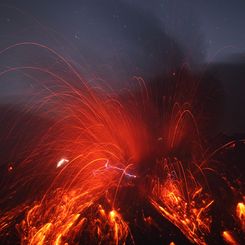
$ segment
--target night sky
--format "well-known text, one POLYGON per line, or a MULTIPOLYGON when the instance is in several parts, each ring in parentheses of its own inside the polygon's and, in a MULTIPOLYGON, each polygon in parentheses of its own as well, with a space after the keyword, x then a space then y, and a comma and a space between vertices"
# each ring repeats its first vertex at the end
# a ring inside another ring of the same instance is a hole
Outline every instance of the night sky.
POLYGON ((204 1, 196 1, 197 7, 200 14, 201 23, 202 29, 207 45, 206 60, 211 61, 222 60, 226 55, 230 55, 235 54, 244 56, 245 50, 245 31, 244 33, 245 17, 244 13, 245 9, 245 1, 241 0, 237 0, 233 1, 227 0, 220 1, 218 0, 208 1, 202 0, 204 1), (215 57, 215 54, 218 52, 220 53, 215 57))
MULTIPOLYGON (((241 0, 232 1, 228 0, 190 0, 186 1, 178 0, 156 0, 152 1, 126 0, 114 0, 48 1, 2 1, 0 7, 0 48, 2 49, 14 43, 30 41, 41 43, 53 48, 73 63, 89 81, 94 82, 98 77, 109 82, 115 88, 121 87, 134 76, 142 76, 145 80, 150 80, 178 67, 187 62, 193 71, 200 70, 212 72, 221 83, 224 99, 223 114, 221 130, 230 134, 245 132, 245 120, 242 106, 245 102, 241 91, 245 91, 244 85, 245 39, 244 25, 245 21, 245 1, 241 0)), ((22 51, 14 51, 1 55, 0 64, 2 68, 10 67, 29 62, 29 64, 49 65, 50 57, 47 53, 30 48, 22 51)), ((33 89, 19 76, 5 78, 0 84, 0 102, 7 103, 17 101, 27 90, 31 93, 33 89)))

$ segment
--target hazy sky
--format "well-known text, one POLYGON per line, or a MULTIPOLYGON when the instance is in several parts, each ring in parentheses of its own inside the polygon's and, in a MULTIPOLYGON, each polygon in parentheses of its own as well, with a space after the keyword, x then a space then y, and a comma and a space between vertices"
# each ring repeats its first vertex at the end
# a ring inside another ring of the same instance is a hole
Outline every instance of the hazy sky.
MULTIPOLYGON (((139 27, 139 23, 135 23, 142 20, 142 11, 146 11, 149 16, 147 20, 152 19, 160 20, 161 27, 166 29, 172 28, 173 35, 181 37, 188 33, 188 35, 196 35, 197 24, 203 39, 204 46, 202 51, 205 53, 205 61, 218 60, 227 54, 238 53, 245 52, 245 33, 244 29, 245 23, 245 0, 148 0, 144 1, 140 0, 80 0, 74 1, 70 0, 48 1, 40 1, 24 0, 20 1, 2 0, 9 6, 17 7, 19 10, 23 11, 40 20, 45 26, 53 28, 68 38, 74 39, 75 45, 79 46, 81 42, 93 43, 93 28, 101 35, 107 35, 105 38, 109 39, 124 38, 122 30, 132 28, 128 25, 133 25, 132 31, 139 27), (124 25, 123 18, 127 18, 127 15, 129 19, 124 25), (122 31, 116 24, 120 22, 122 31), (85 37, 84 34, 90 35, 90 39, 85 37), (191 32, 194 26, 194 33, 191 32), (113 25, 117 30, 112 28, 113 25), (192 18, 188 18, 191 14, 192 18), (217 51, 220 54, 216 55, 217 51), (133 17, 135 11, 135 17, 133 17)), ((4 29, 3 25, 6 21, 10 22, 17 18, 15 11, 8 10, 8 17, 1 18, 1 28, 4 29)), ((5 13, 6 9, 3 5, 0 11, 5 13)), ((24 22, 22 28, 28 27, 32 24, 30 22, 27 27, 24 22)), ((141 22, 142 27, 147 23, 141 22)), ((28 19, 28 16, 21 17, 28 19)))
MULTIPOLYGON (((205 39, 207 43, 207 61, 212 57, 220 50, 219 55, 222 55, 236 53, 243 53, 244 56, 245 54, 245 1, 243 0, 197 0, 197 7, 200 14, 201 24, 205 39)), ((217 56, 216 59, 222 58, 217 56)))
MULTIPOLYGON (((164 15, 171 15, 171 11, 174 16, 172 20, 176 22, 180 19, 184 18, 188 13, 187 9, 189 9, 189 13, 194 14, 195 17, 194 22, 198 20, 205 44, 206 61, 214 61, 221 60, 227 55, 239 53, 245 53, 245 1, 243 0, 165 0, 141 1, 137 0, 139 5, 145 5, 145 8, 150 9, 158 16, 164 18, 164 15), (169 13, 164 12, 165 8, 170 9, 169 13), (176 16, 174 13, 179 13, 176 16)), ((135 0, 128 0, 128 2, 135 2, 135 0)), ((165 22, 166 25, 171 24, 166 21, 165 22)), ((185 28, 181 30, 185 33, 185 28)), ((184 26, 187 30, 188 26, 184 26)))

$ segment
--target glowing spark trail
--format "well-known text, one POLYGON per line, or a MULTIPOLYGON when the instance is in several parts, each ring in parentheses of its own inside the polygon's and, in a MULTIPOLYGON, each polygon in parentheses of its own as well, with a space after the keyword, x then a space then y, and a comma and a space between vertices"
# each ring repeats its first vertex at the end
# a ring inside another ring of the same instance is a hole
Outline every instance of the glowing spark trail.
MULTIPOLYGON (((35 112, 41 118, 48 118, 48 124, 40 134, 35 129, 32 138, 28 141, 16 140, 12 146, 14 154, 10 156, 19 160, 18 164, 8 164, 0 187, 0 242, 16 240, 16 244, 28 245, 47 244, 53 245, 74 244, 136 244, 138 237, 136 233, 142 219, 150 227, 156 227, 163 244, 175 245, 173 236, 166 243, 160 227, 162 222, 172 223, 184 238, 197 245, 206 245, 212 231, 212 224, 215 218, 210 211, 217 206, 218 201, 214 193, 217 187, 210 182, 210 178, 225 179, 220 173, 220 169, 213 164, 220 152, 234 151, 238 144, 233 141, 213 147, 204 144, 205 140, 201 129, 203 115, 199 118, 194 94, 198 86, 198 79, 182 69, 174 73, 174 80, 159 97, 150 84, 139 77, 135 77, 135 84, 124 89, 122 93, 115 91, 106 85, 93 86, 86 82, 72 64, 55 51, 45 45, 29 42, 25 42, 10 46, 0 51, 0 56, 11 50, 30 46, 46 50, 59 61, 60 70, 47 67, 25 65, 17 67, 9 67, 0 71, 0 78, 15 73, 20 73, 31 78, 37 89, 23 113, 27 116, 35 112), (147 213, 153 210, 157 218, 147 213), (141 214, 147 211, 146 217, 141 214)), ((237 225, 236 230, 239 235, 245 230, 243 193, 239 192, 229 184, 219 187, 238 193, 232 200, 233 213, 229 216, 237 225)), ((31 116, 24 123, 14 122, 9 127, 6 138, 28 136, 30 126, 37 127, 31 116)), ((219 232, 219 237, 229 244, 236 245, 239 240, 232 230, 226 227, 224 233, 219 232)), ((241 139, 240 144, 245 144, 241 139)))
POLYGON ((226 240, 224 241, 228 243, 226 244, 233 245, 239 245, 236 241, 232 235, 229 231, 223 231, 222 235, 224 240, 226 240))

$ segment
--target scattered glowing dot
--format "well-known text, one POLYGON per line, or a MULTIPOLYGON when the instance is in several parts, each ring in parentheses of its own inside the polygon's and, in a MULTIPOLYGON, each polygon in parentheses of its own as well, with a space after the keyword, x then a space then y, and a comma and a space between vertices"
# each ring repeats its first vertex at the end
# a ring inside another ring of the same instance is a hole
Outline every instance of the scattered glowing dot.
POLYGON ((13 170, 13 166, 14 165, 10 164, 8 166, 8 172, 12 172, 13 170))

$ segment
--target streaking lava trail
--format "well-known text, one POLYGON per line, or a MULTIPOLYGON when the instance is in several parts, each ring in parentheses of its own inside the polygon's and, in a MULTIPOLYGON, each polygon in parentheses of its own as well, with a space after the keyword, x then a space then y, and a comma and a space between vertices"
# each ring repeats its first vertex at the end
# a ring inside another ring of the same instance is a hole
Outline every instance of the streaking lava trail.
POLYGON ((151 242, 155 244, 157 240, 164 244, 181 244, 177 236, 163 232, 166 227, 173 227, 186 242, 202 245, 207 244, 242 244, 245 228, 245 213, 244 194, 242 188, 243 180, 236 180, 223 169, 225 156, 232 153, 238 146, 244 147, 245 139, 233 140, 218 144, 207 143, 201 129, 205 121, 200 114, 196 101, 200 78, 183 68, 176 71, 174 77, 167 76, 165 90, 156 92, 149 82, 138 77, 134 78, 132 84, 119 91, 111 88, 105 83, 93 85, 86 81, 72 63, 68 61, 54 50, 42 44, 27 42, 12 45, 0 51, 0 56, 12 50, 31 46, 49 53, 59 61, 60 71, 51 67, 33 66, 29 65, 3 68, 0 73, 1 78, 7 77, 13 74, 21 74, 29 78, 36 90, 29 97, 20 114, 15 115, 17 119, 10 126, 1 139, 18 139, 11 143, 11 158, 5 165, 0 194, 0 237, 3 244, 30 244, 34 245, 51 244, 55 245, 70 244, 143 244, 143 234, 149 234, 154 230, 151 242), (222 198, 226 195, 231 202, 230 206, 221 210, 222 198), (47 125, 41 127, 42 118, 47 118, 47 125), (31 118, 33 114, 38 115, 39 123, 31 118))

